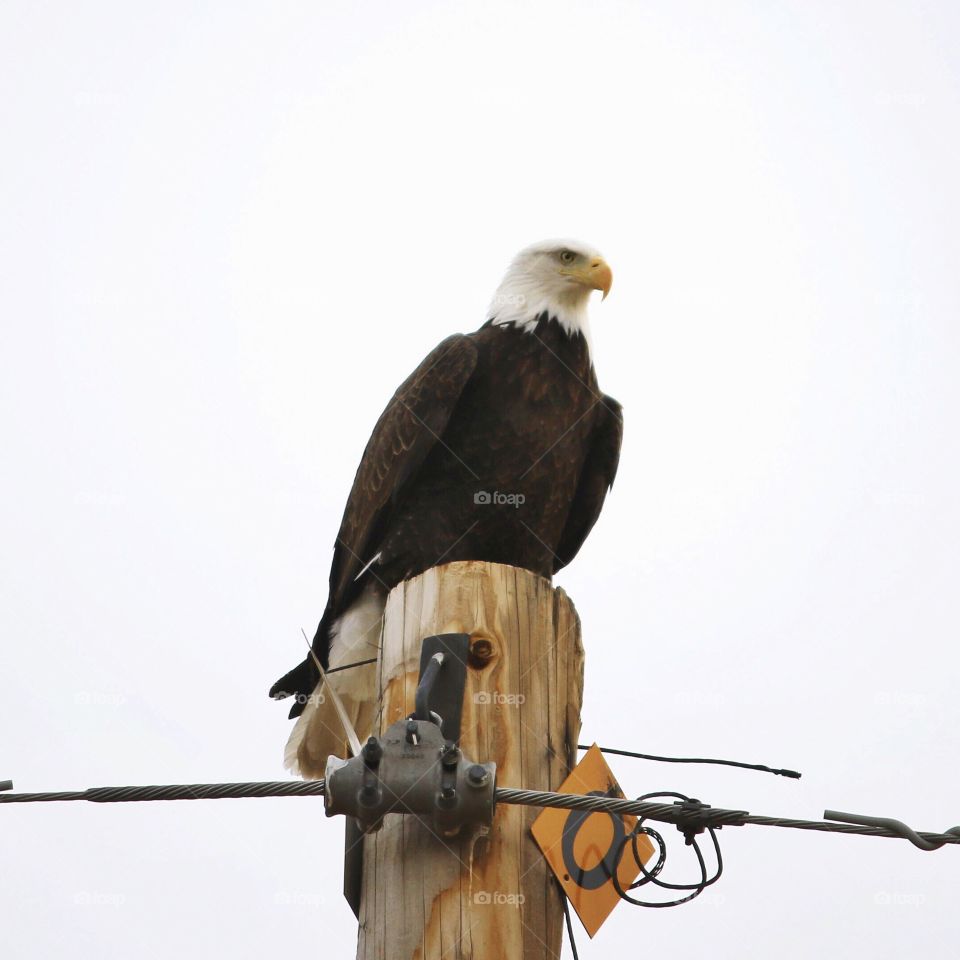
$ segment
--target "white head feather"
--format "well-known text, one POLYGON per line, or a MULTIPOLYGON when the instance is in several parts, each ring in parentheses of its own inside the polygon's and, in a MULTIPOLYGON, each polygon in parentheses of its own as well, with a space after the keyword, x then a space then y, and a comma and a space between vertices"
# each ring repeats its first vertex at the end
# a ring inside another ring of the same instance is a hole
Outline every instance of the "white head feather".
POLYGON ((591 342, 588 313, 589 296, 594 289, 603 289, 605 296, 610 284, 610 270, 598 251, 586 244, 572 240, 545 240, 527 247, 515 257, 495 293, 487 312, 487 319, 498 325, 512 324, 531 333, 544 313, 556 320, 569 335, 581 334, 590 348, 591 342))

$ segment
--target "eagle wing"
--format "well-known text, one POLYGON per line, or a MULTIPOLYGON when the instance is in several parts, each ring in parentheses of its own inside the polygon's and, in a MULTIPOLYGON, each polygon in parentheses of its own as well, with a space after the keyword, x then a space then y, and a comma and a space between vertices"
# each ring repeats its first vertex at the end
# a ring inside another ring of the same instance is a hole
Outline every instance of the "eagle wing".
MULTIPOLYGON (((469 335, 460 334, 445 339, 430 353, 396 391, 374 427, 355 476, 335 544, 328 601, 311 646, 314 653, 324 666, 328 665, 330 627, 360 593, 364 585, 361 575, 372 559, 382 532, 406 484, 413 478, 440 437, 477 363, 477 351, 469 335)), ((271 686, 269 696, 279 698, 312 692, 320 677, 311 655, 271 686)), ((302 715, 306 700, 298 698, 290 710, 290 718, 302 715)))
POLYGON ((617 471, 623 430, 621 405, 611 397, 603 395, 600 401, 588 451, 555 556, 553 573, 565 567, 576 555, 599 517, 608 490, 612 487, 617 471))
POLYGON ((438 442, 463 391, 476 366, 477 351, 469 335, 458 334, 449 337, 440 343, 399 387, 378 420, 364 451, 346 506, 336 542, 330 577, 329 611, 338 614, 361 587, 356 578, 371 560, 379 539, 378 535, 404 487, 419 470, 431 449, 438 442))

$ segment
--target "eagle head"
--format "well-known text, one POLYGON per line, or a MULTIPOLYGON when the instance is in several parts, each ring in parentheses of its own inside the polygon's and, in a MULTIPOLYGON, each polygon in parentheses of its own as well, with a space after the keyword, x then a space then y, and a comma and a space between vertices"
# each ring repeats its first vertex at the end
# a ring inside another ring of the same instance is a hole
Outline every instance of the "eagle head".
POLYGON ((589 330, 587 308, 590 295, 594 290, 601 290, 605 300, 612 284, 612 271, 598 251, 586 244, 572 240, 545 240, 524 249, 513 259, 490 304, 487 319, 494 324, 512 324, 531 331, 545 312, 570 334, 581 333, 589 344, 589 330))

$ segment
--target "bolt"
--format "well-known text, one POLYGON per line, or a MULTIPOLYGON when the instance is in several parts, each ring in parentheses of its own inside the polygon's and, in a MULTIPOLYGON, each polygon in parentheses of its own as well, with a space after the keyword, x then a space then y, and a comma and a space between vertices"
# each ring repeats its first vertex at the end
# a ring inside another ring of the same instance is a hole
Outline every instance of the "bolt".
POLYGON ((460 751, 452 742, 448 742, 444 747, 441 753, 441 764, 446 769, 455 769, 460 759, 460 751))
POLYGON ((418 726, 416 720, 412 719, 408 719, 406 726, 406 740, 408 743, 416 745, 418 742, 418 726))
POLYGON ((438 803, 442 808, 452 808, 456 803, 456 788, 452 785, 446 785, 441 788, 438 803))
POLYGON ((373 768, 378 766, 382 757, 383 749, 380 743, 375 737, 371 736, 362 749, 362 755, 367 766, 373 768))
POLYGON ((467 779, 471 786, 478 787, 485 786, 489 780, 489 775, 486 768, 479 764, 472 764, 467 771, 467 779))

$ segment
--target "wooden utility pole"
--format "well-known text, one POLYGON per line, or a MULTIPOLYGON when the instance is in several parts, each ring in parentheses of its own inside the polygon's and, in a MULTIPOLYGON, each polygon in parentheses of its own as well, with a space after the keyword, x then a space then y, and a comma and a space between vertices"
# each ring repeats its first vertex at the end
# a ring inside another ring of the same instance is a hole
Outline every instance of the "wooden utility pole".
MULTIPOLYGON (((496 563, 458 562, 433 569, 396 587, 387 599, 379 673, 381 704, 378 732, 413 711, 422 638, 435 634, 460 632, 472 635, 461 729, 461 749, 472 761, 496 761, 501 785, 542 790, 556 789, 575 765, 583 682, 583 654, 578 616, 566 593, 530 572, 496 563)), ((445 841, 426 823, 412 816, 388 815, 381 830, 365 838, 357 960, 558 960, 562 940, 563 912, 557 884, 528 831, 538 809, 504 805, 497 808, 489 833, 445 841)))

